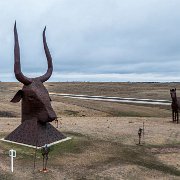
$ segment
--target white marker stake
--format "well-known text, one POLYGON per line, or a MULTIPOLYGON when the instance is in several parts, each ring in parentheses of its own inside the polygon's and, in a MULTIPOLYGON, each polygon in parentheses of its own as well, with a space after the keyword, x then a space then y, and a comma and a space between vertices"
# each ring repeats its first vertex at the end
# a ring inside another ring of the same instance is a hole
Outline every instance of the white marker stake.
POLYGON ((13 172, 13 158, 16 157, 16 151, 12 149, 10 150, 9 151, 9 155, 11 158, 11 172, 13 172))

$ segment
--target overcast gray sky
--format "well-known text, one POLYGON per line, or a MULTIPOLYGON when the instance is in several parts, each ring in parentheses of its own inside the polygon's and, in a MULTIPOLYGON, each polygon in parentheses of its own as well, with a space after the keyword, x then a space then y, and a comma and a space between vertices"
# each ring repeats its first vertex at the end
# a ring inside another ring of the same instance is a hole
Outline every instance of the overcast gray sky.
POLYGON ((16 81, 13 72, 14 57, 13 52, 14 41, 13 32, 14 21, 16 20, 20 44, 22 68, 24 74, 33 77, 44 74, 47 69, 47 65, 42 43, 42 32, 45 25, 47 26, 46 34, 47 42, 53 58, 54 70, 52 77, 49 81, 180 81, 180 0, 25 0, 0 0, 0 64, 0 81, 16 81))

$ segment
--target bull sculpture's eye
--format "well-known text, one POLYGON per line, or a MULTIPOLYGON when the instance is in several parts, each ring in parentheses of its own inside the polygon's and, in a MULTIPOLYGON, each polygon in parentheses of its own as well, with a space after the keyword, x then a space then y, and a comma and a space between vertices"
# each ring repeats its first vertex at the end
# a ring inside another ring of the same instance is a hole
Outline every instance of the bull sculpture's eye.
POLYGON ((30 101, 34 101, 36 98, 34 96, 30 95, 29 97, 28 95, 28 100, 30 101))

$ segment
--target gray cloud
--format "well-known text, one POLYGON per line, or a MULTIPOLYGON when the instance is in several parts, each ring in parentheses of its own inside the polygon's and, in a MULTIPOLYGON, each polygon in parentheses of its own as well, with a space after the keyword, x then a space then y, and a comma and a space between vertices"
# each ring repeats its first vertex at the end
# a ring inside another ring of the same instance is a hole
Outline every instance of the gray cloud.
POLYGON ((130 0, 123 1, 115 0, 98 0, 94 1, 90 0, 41 0, 37 1, 33 0, 13 0, 0 1, 0 11, 2 12, 0 18, 1 25, 0 30, 0 68, 1 66, 0 80, 5 81, 14 81, 13 70, 13 25, 16 18, 19 37, 23 72, 35 76, 46 72, 47 66, 42 44, 42 32, 45 25, 47 25, 47 40, 53 58, 54 66, 54 74, 51 80, 55 81, 70 80, 92 80, 107 81, 133 79, 135 81, 145 80, 152 81, 158 77, 160 81, 172 80, 173 81, 178 79, 180 64, 180 1, 176 0, 172 1, 166 0, 136 0, 138 1, 130 0), (139 77, 143 76, 147 77, 144 79, 139 77), (8 78, 7 74, 12 74, 8 78), (176 78, 172 78, 175 74, 176 78), (123 75, 123 79, 119 78, 123 75), (70 77, 73 73, 73 78, 70 77))

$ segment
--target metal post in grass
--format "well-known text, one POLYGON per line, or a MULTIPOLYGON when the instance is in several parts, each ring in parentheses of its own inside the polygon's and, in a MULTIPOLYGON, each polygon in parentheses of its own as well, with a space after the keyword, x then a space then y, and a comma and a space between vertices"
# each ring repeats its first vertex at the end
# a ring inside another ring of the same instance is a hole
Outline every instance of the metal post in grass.
POLYGON ((144 121, 143 123, 143 139, 144 137, 144 121))
POLYGON ((36 146, 34 156, 34 165, 33 174, 35 171, 36 161, 37 149, 39 136, 39 129, 37 125, 37 129, 36 134, 37 132, 36 136, 35 141, 36 139, 36 144, 35 142, 36 146))
POLYGON ((58 118, 55 119, 56 128, 58 128, 58 118))
POLYGON ((140 127, 138 131, 139 141, 139 146, 141 143, 141 137, 143 129, 141 128, 140 127))
POLYGON ((11 149, 10 151, 9 149, 9 155, 11 158, 11 172, 13 172, 13 158, 16 157, 16 150, 11 149))

